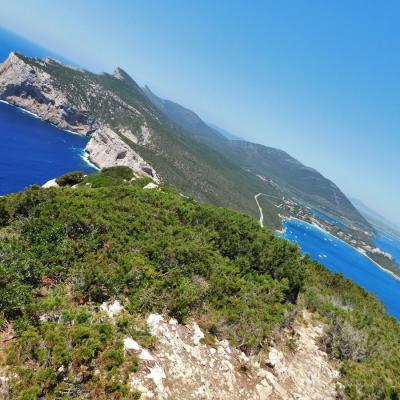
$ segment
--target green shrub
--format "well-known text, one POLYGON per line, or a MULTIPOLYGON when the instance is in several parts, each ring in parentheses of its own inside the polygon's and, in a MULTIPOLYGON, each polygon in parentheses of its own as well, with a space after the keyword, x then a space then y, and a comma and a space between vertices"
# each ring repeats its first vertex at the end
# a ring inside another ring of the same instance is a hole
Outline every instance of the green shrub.
MULTIPOLYGON (((145 347, 154 347, 155 340, 144 323, 144 316, 151 312, 167 313, 181 321, 193 317, 214 336, 228 339, 246 353, 261 351, 273 333, 290 324, 295 308, 308 307, 328 325, 325 347, 340 363, 345 394, 348 398, 369 399, 395 398, 399 392, 400 351, 398 347, 400 328, 397 321, 386 314, 384 306, 371 295, 350 281, 301 256, 296 246, 277 238, 267 229, 261 229, 256 220, 236 212, 205 205, 183 198, 172 188, 161 186, 160 190, 143 190, 139 179, 131 184, 132 171, 125 168, 115 168, 89 175, 76 189, 64 188, 49 190, 33 187, 24 192, 4 197, 0 200, 9 217, 0 242, 0 316, 13 324, 16 336, 7 346, 6 358, 11 376, 17 375, 19 380, 12 381, 13 398, 40 398, 47 400, 82 393, 87 397, 112 398, 133 398, 140 395, 127 390, 127 378, 140 367, 137 358, 122 355, 121 340, 129 335, 145 347), (111 301, 123 298, 125 310, 112 321, 98 309, 103 301, 111 301), (56 382, 51 371, 57 374, 56 382)), ((214 340, 207 334, 205 342, 212 345, 214 340)))
POLYGON ((4 200, 0 199, 0 228, 5 226, 8 224, 10 217, 9 211, 8 210, 6 206, 6 202, 4 200))
POLYGON ((73 186, 78 184, 82 182, 84 178, 84 172, 80 171, 75 171, 66 174, 56 179, 56 183, 60 186, 73 186))

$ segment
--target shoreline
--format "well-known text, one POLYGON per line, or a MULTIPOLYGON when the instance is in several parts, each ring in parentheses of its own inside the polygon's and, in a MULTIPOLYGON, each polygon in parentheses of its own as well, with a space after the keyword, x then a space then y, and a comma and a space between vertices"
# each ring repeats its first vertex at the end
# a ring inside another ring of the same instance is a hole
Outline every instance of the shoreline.
MULTIPOLYGON (((388 274, 390 275, 397 280, 400 281, 400 277, 395 274, 391 271, 383 267, 370 257, 361 251, 357 248, 351 245, 345 241, 333 235, 327 231, 316 224, 312 224, 295 217, 289 216, 291 217, 285 217, 281 220, 283 221, 288 220, 296 220, 304 224, 306 224, 319 230, 326 234, 343 243, 347 246, 350 247, 356 251, 360 254, 368 259, 383 271, 388 274)), ((282 234, 286 232, 286 228, 284 228, 281 232, 282 234)))
MULTIPOLYGON (((68 129, 64 129, 59 127, 53 123, 48 121, 44 119, 38 115, 24 108, 14 104, 2 99, 0 99, 0 103, 6 104, 10 106, 14 107, 18 109, 22 112, 36 119, 38 119, 53 126, 59 130, 66 133, 76 135, 83 137, 89 137, 85 135, 68 129)), ((86 150, 87 146, 88 146, 91 139, 90 137, 88 142, 85 146, 80 156, 83 161, 88 165, 98 171, 100 168, 89 160, 89 155, 86 150)))
MULTIPOLYGON (((86 163, 97 171, 99 171, 102 169, 99 167, 90 160, 90 156, 86 149, 87 146, 85 146, 85 148, 82 153, 81 156, 81 157, 86 163)), ((90 141, 89 141, 87 145, 88 145, 90 141)))

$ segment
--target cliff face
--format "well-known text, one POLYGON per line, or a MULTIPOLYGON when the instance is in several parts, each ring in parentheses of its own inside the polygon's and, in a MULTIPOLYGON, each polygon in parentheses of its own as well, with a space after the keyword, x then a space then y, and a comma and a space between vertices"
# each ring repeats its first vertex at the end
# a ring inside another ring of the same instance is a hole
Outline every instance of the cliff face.
POLYGON ((160 179, 157 175, 156 171, 136 152, 121 139, 121 137, 108 127, 101 127, 94 132, 86 148, 90 161, 100 168, 105 168, 115 166, 128 166, 136 172, 140 172, 145 175, 151 177, 156 183, 160 182, 160 179))
POLYGON ((89 160, 100 168, 121 165, 130 166, 136 173, 159 180, 155 171, 140 155, 124 142, 122 136, 131 141, 146 143, 150 142, 151 133, 143 121, 138 132, 133 133, 126 127, 120 127, 122 137, 94 110, 90 103, 89 98, 93 103, 97 99, 112 98, 120 107, 124 107, 132 114, 141 114, 137 110, 127 104, 100 85, 92 82, 86 85, 86 92, 84 96, 71 96, 69 88, 71 82, 65 81, 63 85, 53 77, 59 68, 71 74, 70 80, 75 81, 81 79, 83 85, 85 72, 65 66, 50 58, 44 60, 30 59, 16 53, 11 53, 7 60, 0 67, 0 98, 10 103, 23 108, 37 115, 60 128, 91 136, 87 149, 89 160))
MULTIPOLYGON (((52 77, 46 72, 42 70, 35 65, 30 65, 21 57, 16 53, 11 53, 7 60, 0 67, 0 97, 4 100, 28 110, 38 115, 45 120, 50 122, 56 125, 62 129, 69 129, 86 135, 96 129, 99 125, 95 118, 83 109, 79 110, 71 106, 67 98, 66 94, 54 87, 52 77)), ((44 66, 56 61, 49 59, 46 61, 38 61, 38 64, 44 66)))

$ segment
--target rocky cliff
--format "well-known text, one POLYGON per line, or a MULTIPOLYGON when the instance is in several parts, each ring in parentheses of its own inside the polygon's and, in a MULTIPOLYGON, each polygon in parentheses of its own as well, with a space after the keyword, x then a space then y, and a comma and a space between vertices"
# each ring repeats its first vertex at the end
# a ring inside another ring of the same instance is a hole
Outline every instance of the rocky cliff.
POLYGON ((159 180, 154 168, 129 146, 124 142, 123 137, 135 143, 141 142, 146 143, 150 142, 151 133, 143 121, 137 132, 133 132, 127 127, 120 127, 120 135, 95 111, 90 103, 96 101, 100 102, 111 99, 132 114, 141 115, 139 111, 129 105, 99 84, 87 84, 85 96, 71 96, 68 80, 62 84, 53 77, 58 68, 73 74, 72 81, 80 78, 82 87, 87 72, 65 66, 54 59, 48 58, 43 60, 27 58, 17 53, 13 52, 0 67, 0 98, 8 102, 31 112, 62 129, 74 131, 91 137, 87 149, 88 157, 91 162, 100 168, 118 165, 125 165, 130 167, 136 172, 154 179, 159 180))
POLYGON ((54 124, 63 129, 67 129, 84 134, 89 134, 99 127, 98 121, 84 109, 71 106, 66 94, 54 86, 52 78, 50 74, 39 68, 39 66, 46 66, 58 62, 52 59, 38 60, 36 65, 27 63, 25 59, 17 53, 13 52, 9 56, 7 60, 0 66, 0 97, 4 100, 28 110, 36 114, 45 120, 54 124))
MULTIPOLYGON (((311 168, 306 167, 282 151, 243 141, 230 141, 208 126, 194 113, 174 103, 158 98, 147 88, 143 89, 122 69, 118 68, 111 74, 97 74, 65 65, 51 58, 42 59, 32 58, 13 52, 0 67, 0 98, 30 111, 61 128, 71 130, 92 137, 88 148, 89 160, 100 167, 115 165, 127 165, 140 174, 156 180, 163 179, 176 186, 184 193, 199 200, 247 212, 256 216, 258 212, 253 196, 258 192, 281 198, 288 195, 303 203, 325 211, 344 221, 348 225, 368 231, 372 229, 336 185, 311 168), (265 185, 266 177, 271 178, 277 186, 265 185)), ((269 217, 267 223, 274 228, 280 228, 279 209, 267 203, 269 217)))

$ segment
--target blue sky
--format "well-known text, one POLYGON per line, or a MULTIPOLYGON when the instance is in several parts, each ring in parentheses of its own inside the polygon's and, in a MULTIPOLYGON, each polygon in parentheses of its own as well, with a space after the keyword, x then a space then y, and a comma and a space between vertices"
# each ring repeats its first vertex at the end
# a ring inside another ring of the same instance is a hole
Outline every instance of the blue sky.
POLYGON ((372 208, 400 224, 400 131, 400 3, 396 1, 284 1, 178 1, 174 0, 112 1, 7 1, 1 0, 0 25, 34 41, 94 71, 112 70, 116 65, 123 67, 141 84, 147 83, 157 94, 174 100, 194 110, 203 118, 252 141, 283 149, 304 163, 317 169, 340 186, 347 195, 359 198, 372 208))

